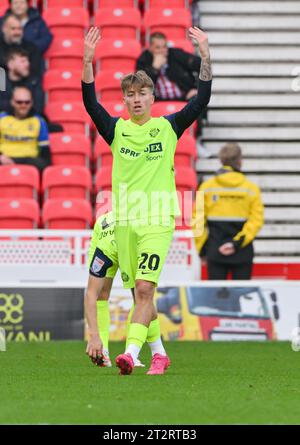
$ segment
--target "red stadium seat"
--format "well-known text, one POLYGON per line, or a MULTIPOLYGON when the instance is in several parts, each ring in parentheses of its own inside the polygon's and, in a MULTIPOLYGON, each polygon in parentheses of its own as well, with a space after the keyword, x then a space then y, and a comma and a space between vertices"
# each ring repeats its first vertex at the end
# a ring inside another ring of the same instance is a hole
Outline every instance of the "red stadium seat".
POLYGON ((111 116, 116 117, 123 117, 121 118, 126 119, 130 118, 128 113, 127 108, 123 102, 119 101, 112 102, 110 101, 102 101, 101 103, 102 105, 111 116))
POLYGON ((89 116, 86 111, 82 102, 76 102, 72 103, 68 102, 54 102, 47 105, 45 109, 45 113, 51 121, 59 123, 63 126, 65 132, 74 133, 81 133, 85 134, 89 137, 89 132, 90 120, 89 116))
POLYGON ((68 200, 64 199, 49 199, 43 204, 42 215, 43 226, 48 229, 88 229, 92 227, 92 211, 91 204, 87 201, 83 199, 72 199, 68 200))
POLYGON ((100 8, 117 8, 115 7, 121 8, 119 7, 124 8, 124 7, 129 8, 136 8, 138 5, 138 0, 95 0, 94 3, 94 11, 98 10, 100 6, 100 8))
POLYGON ((197 177, 196 173, 194 169, 190 167, 179 166, 175 168, 175 173, 176 189, 181 192, 186 191, 196 191, 197 187, 197 177))
POLYGON ((55 133, 50 133, 50 144, 52 164, 55 165, 60 165, 71 166, 75 165, 80 166, 90 167, 91 149, 91 143, 89 138, 81 134, 55 133))
POLYGON ((185 106, 187 102, 181 101, 157 101, 159 102, 155 102, 152 106, 152 113, 151 113, 153 117, 160 117, 160 116, 172 114, 179 111, 185 106))
POLYGON ((174 39, 172 40, 168 40, 168 46, 172 48, 179 48, 189 53, 195 54, 195 50, 191 40, 183 39, 174 39))
POLYGON ((82 69, 83 47, 83 39, 70 38, 66 37, 67 38, 55 38, 45 56, 47 63, 49 69, 60 69, 64 70, 66 67, 70 70, 78 70, 82 69))
POLYGON ((82 100, 81 83, 82 71, 65 69, 66 70, 50 70, 45 73, 43 82, 44 88, 47 97, 46 102, 68 101, 73 102, 79 102, 82 100))
POLYGON ((18 199, 10 199, 0 199, 0 229, 34 229, 38 227, 40 215, 39 205, 35 200, 31 199, 22 198, 18 199))
POLYGON ((175 155, 175 167, 185 166, 186 167, 190 167, 194 168, 195 162, 197 158, 197 154, 196 141, 191 135, 187 134, 183 134, 179 140, 177 144, 175 155))
POLYGON ((39 173, 36 167, 27 165, 22 165, 14 164, 12 165, 0 166, 0 198, 23 198, 38 199, 40 184, 39 173))
POLYGON ((111 149, 109 146, 102 137, 100 137, 100 136, 96 138, 93 156, 93 158, 95 165, 97 171, 100 167, 108 167, 112 168, 113 157, 111 149))
POLYGON ((145 0, 145 10, 147 10, 151 8, 188 8, 189 6, 189 0, 145 0))
POLYGON ((112 186, 112 171, 111 167, 102 167, 97 171, 95 179, 95 185, 94 194, 97 195, 99 191, 110 191, 112 186))
POLYGON ((70 199, 74 198, 83 199, 90 199, 92 186, 92 179, 90 171, 86 167, 76 166, 69 167, 63 166, 50 166, 44 170, 42 178, 42 189, 44 200, 57 198, 70 199))
POLYGON ((135 70, 136 59, 138 58, 141 53, 141 44, 137 40, 131 39, 101 39, 96 49, 95 55, 96 65, 96 71, 103 70, 115 70, 117 69, 126 73, 131 72, 135 70))
POLYGON ((95 80, 96 94, 97 92, 101 101, 122 101, 123 95, 120 84, 122 77, 124 77, 124 73, 119 71, 114 71, 111 70, 107 71, 102 71, 97 74, 95 80))
POLYGON ((83 38, 85 31, 88 27, 89 23, 89 15, 87 10, 83 8, 77 7, 68 7, 62 6, 55 8, 49 8, 44 12, 43 17, 55 37, 76 38, 83 38))
POLYGON ((188 10, 181 8, 172 8, 158 9, 150 9, 145 12, 144 19, 144 26, 146 33, 146 40, 149 41, 150 34, 154 32, 163 32, 167 36, 168 40, 179 39, 186 39, 188 29, 192 24, 191 14, 188 10))
MULTIPOLYGON (((86 8, 87 6, 87 1, 85 0, 63 0, 64 7, 66 7, 70 8, 75 7, 86 8)), ((54 8, 61 7, 62 1, 60 0, 43 0, 43 10, 45 10, 49 8, 54 8)))
MULTIPOLYGON (((158 101, 153 104, 151 113, 153 117, 157 117, 172 114, 177 112, 181 110, 187 103, 188 102, 182 101, 158 101)), ((194 134, 194 130, 197 124, 193 123, 185 132, 185 134, 189 134, 193 135, 194 134)))
POLYGON ((181 212, 181 216, 176 219, 176 227, 178 230, 181 229, 190 228, 190 226, 193 208, 193 201, 195 193, 197 186, 197 176, 195 170, 189 167, 179 167, 175 166, 175 176, 176 186, 178 197, 179 205, 181 212))
POLYGON ((101 28, 101 34, 102 38, 116 38, 116 36, 121 39, 125 38, 130 39, 140 39, 141 18, 140 11, 134 8, 113 8, 109 7, 98 10, 95 15, 95 25, 101 28))

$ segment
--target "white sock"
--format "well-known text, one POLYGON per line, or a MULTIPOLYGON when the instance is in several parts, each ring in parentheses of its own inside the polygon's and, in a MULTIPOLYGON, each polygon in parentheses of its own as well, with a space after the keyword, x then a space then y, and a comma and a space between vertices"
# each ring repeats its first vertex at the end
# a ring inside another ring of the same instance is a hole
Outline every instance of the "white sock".
POLYGON ((134 362, 137 360, 139 353, 141 349, 141 348, 134 344, 129 344, 125 352, 126 353, 130 353, 132 357, 134 362))
POLYGON ((165 356, 167 355, 161 340, 161 338, 160 338, 154 342, 150 342, 148 343, 152 353, 152 356, 157 353, 158 353, 165 356))

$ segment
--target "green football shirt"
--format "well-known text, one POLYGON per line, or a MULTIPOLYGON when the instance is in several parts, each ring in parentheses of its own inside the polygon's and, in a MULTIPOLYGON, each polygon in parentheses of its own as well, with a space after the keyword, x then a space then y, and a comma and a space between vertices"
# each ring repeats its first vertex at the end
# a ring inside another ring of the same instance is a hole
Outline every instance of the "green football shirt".
POLYGON ((137 220, 160 215, 180 215, 176 190, 174 172, 174 157, 177 140, 177 136, 173 129, 171 124, 167 119, 160 117, 151 119, 143 125, 138 125, 129 120, 119 119, 116 124, 113 140, 111 146, 113 155, 112 188, 115 204, 116 221, 129 220, 137 220))

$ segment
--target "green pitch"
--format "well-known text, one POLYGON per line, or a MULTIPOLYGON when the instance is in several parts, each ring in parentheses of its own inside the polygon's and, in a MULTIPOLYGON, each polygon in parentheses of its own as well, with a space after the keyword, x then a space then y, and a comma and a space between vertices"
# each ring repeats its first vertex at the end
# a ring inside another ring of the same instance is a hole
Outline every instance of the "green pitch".
MULTIPOLYGON (((164 376, 145 376, 146 369, 135 369, 132 376, 119 376, 117 368, 101 369, 92 365, 84 353, 85 342, 52 342, 47 343, 9 343, 7 352, 0 352, 0 424, 168 424, 281 424, 300 423, 300 354, 292 351, 289 343, 213 343, 191 342, 166 344, 173 364, 164 376)), ((111 348, 112 358, 122 351, 123 344, 115 343, 111 348)), ((141 358, 149 365, 149 350, 145 345, 141 358)))

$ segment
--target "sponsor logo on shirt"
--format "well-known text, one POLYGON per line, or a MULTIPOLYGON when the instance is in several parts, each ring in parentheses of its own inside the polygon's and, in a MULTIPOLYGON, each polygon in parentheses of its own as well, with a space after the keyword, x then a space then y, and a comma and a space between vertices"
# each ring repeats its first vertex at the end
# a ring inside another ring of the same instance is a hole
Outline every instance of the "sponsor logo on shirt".
POLYGON ((135 151, 131 149, 123 147, 121 147, 120 152, 122 154, 126 156, 124 157, 134 158, 139 157, 141 153, 135 151))
POLYGON ((146 161, 153 161, 158 160, 163 158, 162 154, 158 154, 158 153, 162 153, 163 149, 162 147, 162 143, 158 142, 158 143, 149 144, 149 145, 145 150, 148 154, 146 157, 146 161), (151 156, 151 154, 156 154, 155 156, 151 156))
POLYGON ((159 142, 157 143, 149 144, 149 153, 154 153, 161 152, 163 151, 162 146, 163 145, 159 142))

